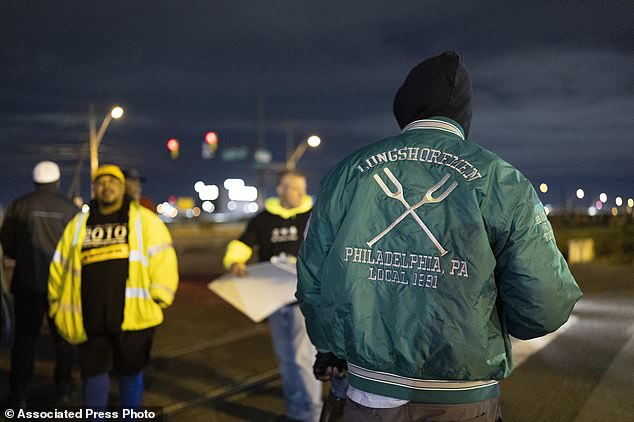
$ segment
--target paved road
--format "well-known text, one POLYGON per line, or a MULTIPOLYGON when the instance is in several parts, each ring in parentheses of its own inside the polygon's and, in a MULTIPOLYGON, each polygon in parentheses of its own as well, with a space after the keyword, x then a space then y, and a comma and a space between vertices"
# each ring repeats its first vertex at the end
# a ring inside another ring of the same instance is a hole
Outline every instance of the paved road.
MULTIPOLYGON (((280 382, 266 324, 254 324, 206 289, 206 283, 218 271, 219 253, 210 253, 208 249, 194 247, 195 242, 179 241, 183 278, 174 306, 166 312, 166 321, 157 332, 152 362, 147 374, 145 405, 163 406, 167 421, 214 421, 223 422, 246 421, 268 421, 283 412, 280 382)), ((586 295, 575 310, 573 319, 562 332, 545 342, 516 343, 515 348, 520 365, 502 385, 504 419, 511 422, 634 421, 634 266, 620 266, 596 263, 572 267, 586 295)), ((34 405, 49 403, 52 396, 51 376, 52 370, 50 339, 42 337, 30 399, 34 405)), ((0 354, 0 394, 5 396, 8 365, 8 354, 4 349, 0 354)), ((221 239, 213 236, 207 239, 217 252, 224 244, 221 239)), ((113 400, 118 399, 113 388, 113 400)))
POLYGON ((529 358, 503 382, 503 413, 507 421, 552 421, 563 422, 634 421, 634 266, 612 266, 597 264, 588 264, 572 268, 585 294, 573 313, 576 319, 567 329, 543 349, 529 358))
MULTIPOLYGON (((634 266, 610 266, 603 263, 573 267, 574 272, 585 292, 585 296, 577 307, 572 319, 562 332, 545 342, 516 342, 514 348, 520 364, 509 378, 502 383, 503 397, 503 413, 506 421, 547 422, 634 421, 634 266)), ((185 384, 195 383, 196 387, 184 390, 180 387, 171 391, 164 388, 149 389, 147 399, 164 406, 169 420, 182 421, 197 420, 230 421, 267 421, 282 410, 280 387, 265 325, 252 324, 212 296, 205 297, 204 284, 192 282, 183 285, 183 303, 208 303, 196 313, 197 306, 188 307, 190 314, 184 320, 177 317, 184 310, 174 308, 157 342, 157 356, 169 363, 155 373, 157 387, 161 378, 167 383, 176 374, 188 374, 185 384), (193 342, 189 350, 182 342, 170 339, 169 328, 173 326, 193 342), (204 317, 221 319, 212 324, 197 324, 198 328, 188 327, 190 320, 204 317), (202 334, 206 341, 195 339, 202 334)))

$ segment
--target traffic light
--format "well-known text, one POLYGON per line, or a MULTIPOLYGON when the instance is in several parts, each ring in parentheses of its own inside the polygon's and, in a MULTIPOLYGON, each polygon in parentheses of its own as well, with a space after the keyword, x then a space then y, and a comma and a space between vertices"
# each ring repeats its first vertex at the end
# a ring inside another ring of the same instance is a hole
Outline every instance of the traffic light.
POLYGON ((214 132, 208 132, 205 136, 205 140, 207 144, 209 144, 211 149, 216 152, 218 145, 218 138, 216 133, 214 132))
POLYGON ((218 135, 214 132, 208 132, 205 136, 202 145, 202 159, 208 159, 213 158, 218 148, 218 135))
POLYGON ((177 159, 179 155, 179 142, 177 139, 173 138, 167 141, 166 145, 172 159, 177 159))

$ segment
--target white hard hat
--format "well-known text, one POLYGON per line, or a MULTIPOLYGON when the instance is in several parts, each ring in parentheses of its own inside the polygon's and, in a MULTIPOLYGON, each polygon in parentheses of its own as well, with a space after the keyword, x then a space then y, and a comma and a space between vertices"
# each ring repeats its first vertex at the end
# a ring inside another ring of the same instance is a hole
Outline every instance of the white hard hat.
POLYGON ((50 183, 58 181, 60 178, 60 171, 59 166, 55 163, 51 161, 41 161, 34 167, 33 172, 33 180, 35 183, 42 184, 50 183))

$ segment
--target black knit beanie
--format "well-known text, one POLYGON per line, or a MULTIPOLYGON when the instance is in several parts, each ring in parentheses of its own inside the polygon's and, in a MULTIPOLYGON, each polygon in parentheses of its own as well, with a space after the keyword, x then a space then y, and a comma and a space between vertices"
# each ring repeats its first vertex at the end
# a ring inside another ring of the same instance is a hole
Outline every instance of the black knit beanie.
POLYGON ((445 52, 437 56, 425 60, 417 65, 410 71, 402 85, 397 92, 394 100, 393 111, 396 119, 401 129, 416 120, 437 116, 444 116, 452 119, 461 125, 467 138, 470 128, 472 111, 471 104, 472 91, 469 75, 457 54, 453 52, 445 52))

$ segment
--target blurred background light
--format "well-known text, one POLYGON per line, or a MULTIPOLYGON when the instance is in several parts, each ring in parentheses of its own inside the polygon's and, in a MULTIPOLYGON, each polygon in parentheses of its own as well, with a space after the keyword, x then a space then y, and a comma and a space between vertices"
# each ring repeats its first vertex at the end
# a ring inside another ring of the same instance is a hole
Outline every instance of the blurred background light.
POLYGON ((204 201, 201 206, 204 211, 210 213, 214 211, 215 207, 213 203, 209 201, 204 201))
POLYGON ((243 187, 245 184, 244 179, 231 178, 230 179, 226 179, 223 184, 224 188, 228 190, 231 190, 237 188, 243 187))
POLYGON ((229 190, 228 195, 229 199, 233 201, 256 201, 258 194, 258 189, 252 186, 243 186, 239 188, 233 188, 229 190))
POLYGON ((219 190, 218 186, 214 185, 205 185, 197 192, 199 192, 199 196, 200 200, 205 201, 212 201, 218 198, 219 194, 219 190))
POLYGON ((320 145, 321 141, 320 137, 315 135, 311 135, 307 140, 307 144, 311 147, 316 147, 320 145))
POLYGON ((552 212, 552 206, 548 204, 544 206, 544 211, 547 216, 552 212))

